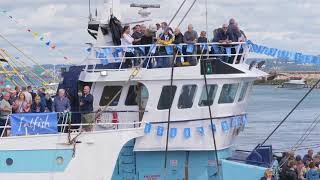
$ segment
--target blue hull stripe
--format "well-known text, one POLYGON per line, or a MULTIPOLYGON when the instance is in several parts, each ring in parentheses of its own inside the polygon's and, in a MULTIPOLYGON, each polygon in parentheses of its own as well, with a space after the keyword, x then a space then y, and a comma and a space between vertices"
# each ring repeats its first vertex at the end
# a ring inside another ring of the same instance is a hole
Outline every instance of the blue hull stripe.
POLYGON ((3 173, 37 173, 58 172, 62 172, 66 169, 72 158, 73 151, 70 149, 62 149, 58 150, 14 150, 0 151, 0 174, 3 173))

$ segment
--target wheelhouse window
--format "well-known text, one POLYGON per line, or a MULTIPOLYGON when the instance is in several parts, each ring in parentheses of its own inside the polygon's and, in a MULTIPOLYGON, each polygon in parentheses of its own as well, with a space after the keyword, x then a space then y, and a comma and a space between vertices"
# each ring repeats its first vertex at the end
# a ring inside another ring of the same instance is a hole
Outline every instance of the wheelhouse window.
POLYGON ((136 106, 140 104, 142 108, 143 107, 146 107, 146 104, 148 100, 149 96, 149 94, 147 88, 142 84, 138 84, 140 85, 133 85, 129 87, 128 93, 125 101, 125 105, 128 106, 136 106))
POLYGON ((113 106, 117 106, 119 102, 120 96, 121 96, 122 86, 105 86, 100 101, 99 105, 102 106, 108 106, 106 105, 113 106))
POLYGON ((250 82, 246 82, 244 83, 243 83, 240 94, 238 102, 239 102, 243 101, 246 95, 247 89, 248 91, 249 83, 250 82))
POLYGON ((125 102, 125 105, 129 106, 133 106, 138 105, 137 100, 137 90, 138 92, 137 86, 130 86, 128 92, 125 102))
POLYGON ((206 86, 204 85, 202 90, 201 97, 200 97, 198 105, 201 107, 206 106, 211 106, 213 104, 215 97, 218 87, 217 85, 209 85, 207 86, 208 90, 208 97, 207 95, 206 86))
POLYGON ((191 108, 193 104, 195 92, 196 92, 197 86, 195 85, 184 85, 183 87, 182 85, 182 89, 179 99, 178 104, 178 108, 181 109, 191 108))
POLYGON ((164 86, 162 89, 162 90, 158 104, 157 108, 160 110, 169 109, 172 105, 175 94, 177 87, 175 86, 164 86))
POLYGON ((239 83, 235 83, 237 84, 227 84, 223 85, 221 93, 219 99, 218 103, 220 104, 229 103, 233 103, 235 99, 236 94, 239 86, 239 83))

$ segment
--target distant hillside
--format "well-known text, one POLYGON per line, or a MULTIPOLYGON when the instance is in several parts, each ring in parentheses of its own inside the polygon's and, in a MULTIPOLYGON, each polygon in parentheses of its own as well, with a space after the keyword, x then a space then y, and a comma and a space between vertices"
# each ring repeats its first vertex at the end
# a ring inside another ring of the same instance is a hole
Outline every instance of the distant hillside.
POLYGON ((315 65, 305 64, 307 65, 297 64, 293 63, 293 62, 275 58, 276 59, 266 59, 256 58, 252 58, 247 60, 247 63, 249 63, 255 60, 256 62, 265 61, 265 67, 262 69, 267 72, 272 71, 320 71, 320 65, 315 65))

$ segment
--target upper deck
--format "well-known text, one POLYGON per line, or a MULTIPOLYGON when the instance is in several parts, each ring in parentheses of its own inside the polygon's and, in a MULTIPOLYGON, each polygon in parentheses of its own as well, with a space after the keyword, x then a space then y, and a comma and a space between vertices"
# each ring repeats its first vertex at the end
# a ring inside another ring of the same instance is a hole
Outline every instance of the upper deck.
POLYGON ((85 69, 81 74, 79 80, 87 82, 112 81, 126 81, 130 78, 137 80, 170 80, 172 64, 175 68, 174 77, 175 80, 203 79, 204 72, 210 78, 255 78, 268 75, 255 67, 251 68, 245 62, 247 58, 250 48, 245 42, 227 44, 217 43, 176 44, 164 45, 159 44, 145 45, 119 46, 110 46, 92 47, 91 52, 85 63, 85 69), (127 52, 131 52, 130 57, 127 52))

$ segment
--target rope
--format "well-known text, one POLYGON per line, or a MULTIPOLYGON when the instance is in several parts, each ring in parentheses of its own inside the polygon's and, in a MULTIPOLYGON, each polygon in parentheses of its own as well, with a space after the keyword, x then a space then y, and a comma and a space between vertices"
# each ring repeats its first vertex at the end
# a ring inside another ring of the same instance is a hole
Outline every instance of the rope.
POLYGON ((19 61, 15 61, 13 57, 7 52, 3 50, 2 49, 3 53, 5 53, 15 65, 16 66, 17 66, 16 62, 17 63, 25 69, 31 74, 33 75, 33 77, 37 79, 37 81, 38 79, 40 83, 49 83, 47 82, 39 76, 32 71, 29 67, 25 66, 22 62, 19 61))
MULTIPOLYGON (((172 104, 171 104, 168 110, 167 128, 166 139, 165 153, 164 170, 164 180, 168 179, 167 178, 167 165, 168 149, 169 134, 170 126, 171 114, 171 110, 172 104)), ((174 97, 173 94, 173 83, 174 67, 177 56, 177 51, 174 55, 173 62, 172 60, 171 67, 170 84, 170 92, 169 96, 170 100, 168 101, 172 102, 174 97)))
MULTIPOLYGON (((17 74, 18 78, 27 86, 28 84, 26 82, 20 75, 16 68, 8 61, 7 62, 8 64, 12 69, 15 74, 17 74)), ((8 56, 6 52, 2 49, 0 49, 1 52, 4 53, 11 61, 11 57, 8 56)), ((0 56, 4 58, 5 60, 6 58, 1 54, 0 52, 0 56)))
MULTIPOLYGON (((10 64, 8 60, 7 62, 12 69, 13 71, 24 84, 27 85, 26 81, 21 77, 17 70, 13 67, 11 63, 10 64)), ((4 70, 6 73, 7 75, 7 73, 6 70, 7 72, 6 68, 3 67, 5 66, 2 66, 4 70)), ((1 53, 0 54, 0 56, 4 59, 6 59, 1 53)), ((3 51, 1 48, 0 51, 0 52, 4 52, 3 51)))
POLYGON ((175 13, 173 17, 171 19, 169 23, 169 26, 173 21, 174 19, 180 11, 184 4, 185 4, 186 0, 184 0, 178 9, 175 13))
POLYGON ((23 51, 16 46, 10 41, 4 37, 4 36, 0 34, 0 37, 3 39, 9 44, 13 47, 18 51, 21 53, 31 61, 41 68, 43 71, 44 69, 44 71, 49 73, 51 77, 55 77, 54 74, 49 71, 42 66, 41 64, 37 63, 37 61, 32 57, 23 52, 23 51))
MULTIPOLYGON (((217 168, 217 173, 218 175, 220 170, 219 165, 219 161, 218 159, 217 148, 215 134, 213 127, 213 123, 212 112, 210 104, 208 103, 208 108, 209 112, 210 120, 212 135, 212 139, 213 139, 215 155, 217 168)), ((205 86, 207 98, 208 102, 209 102, 209 94, 207 81, 206 72, 207 66, 205 62, 206 61, 203 61, 203 65, 202 65, 204 69, 203 77, 204 77, 205 86)), ((203 56, 201 54, 200 59, 200 64, 203 56)))
POLYGON ((267 137, 262 143, 257 145, 254 150, 261 146, 265 144, 268 139, 277 131, 280 127, 289 117, 297 108, 315 88, 320 82, 320 78, 312 87, 302 98, 294 107, 286 116, 277 126, 267 137))
POLYGON ((179 23, 178 26, 179 27, 182 23, 193 7, 197 0, 194 0, 192 4, 189 8, 187 12, 186 12, 184 16, 179 23))

